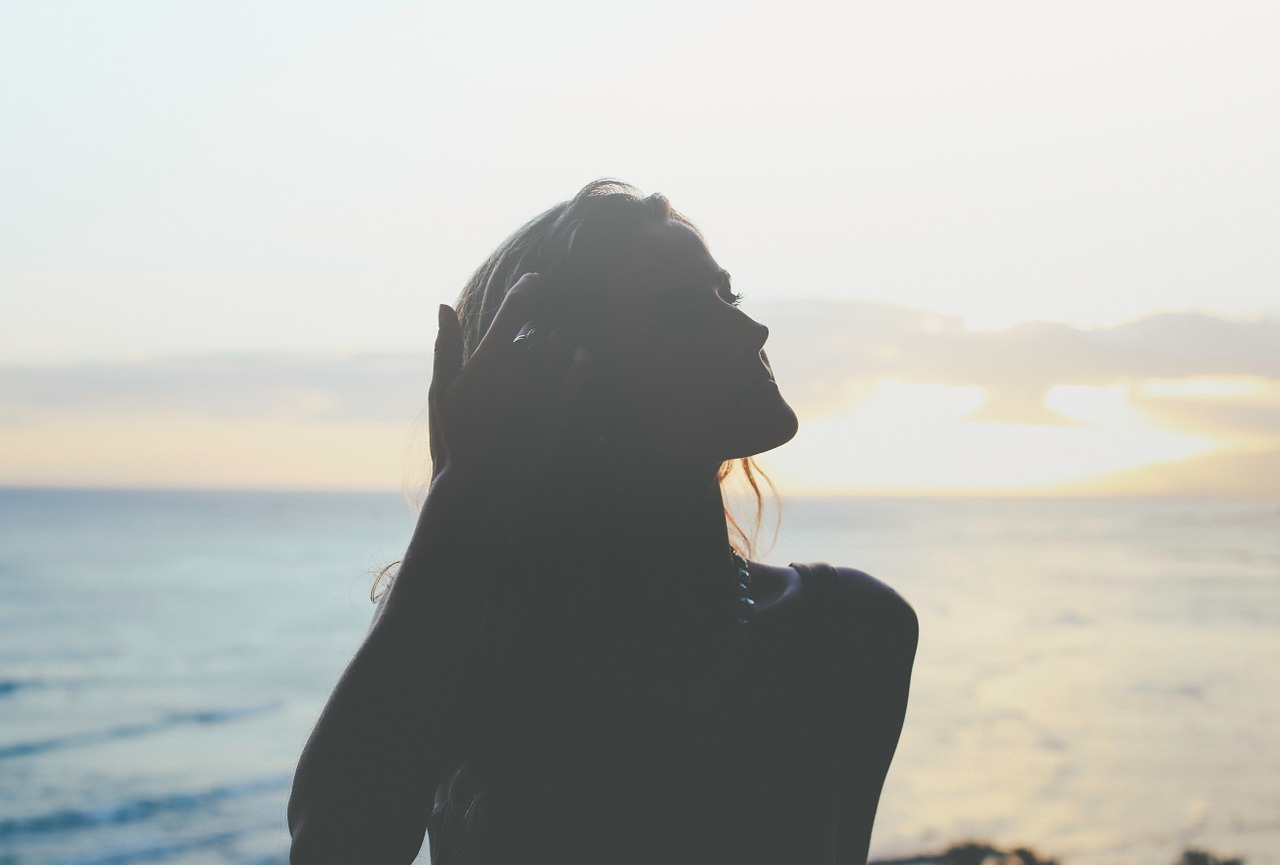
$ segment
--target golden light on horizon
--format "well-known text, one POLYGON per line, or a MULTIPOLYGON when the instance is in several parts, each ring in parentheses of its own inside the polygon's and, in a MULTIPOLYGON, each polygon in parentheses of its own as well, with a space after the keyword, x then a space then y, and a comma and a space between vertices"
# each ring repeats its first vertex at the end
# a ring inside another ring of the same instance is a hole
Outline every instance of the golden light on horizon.
POLYGON ((1056 385, 1047 391, 1044 400, 1044 406, 1068 419, 1088 424, 1111 424, 1142 423, 1141 419, 1129 403, 1128 387, 1121 383, 1103 387, 1071 385, 1056 385))
POLYGON ((214 419, 194 414, 158 413, 104 413, 72 418, 52 414, 14 429, 0 428, 0 448, 6 455, 7 469, 0 484, 78 487, 326 489, 401 489, 406 483, 404 469, 413 431, 406 425, 385 423, 321 423, 280 418, 214 419))
MULTIPOLYGON (((1178 491, 1181 476, 1199 493, 1268 495, 1275 481, 1270 462, 1280 450, 1280 437, 1271 429, 1280 406, 1280 384, 1262 376, 1201 376, 1124 380, 1105 385, 1052 385, 1042 395, 875 375, 864 379, 832 379, 832 399, 803 402, 798 438, 760 460, 783 491, 798 493, 948 494, 1178 491), (1111 475, 1129 472, 1118 487, 1111 475)), ((179 408, 187 390, 178 371, 173 395, 161 388, 138 403, 138 380, 153 390, 162 365, 143 366, 136 379, 117 373, 135 403, 125 408, 81 396, 105 380, 76 372, 28 385, 67 407, 14 404, 0 425, 0 446, 7 456, 0 483, 13 485, 345 489, 403 489, 422 483, 425 421, 416 391, 419 359, 375 360, 360 365, 304 368, 237 362, 226 368, 210 363, 229 382, 200 390, 207 409, 179 408), (377 395, 381 375, 400 375, 404 389, 377 395), (406 411, 367 418, 368 405, 404 405, 406 411)))
POLYGON ((1045 407, 1064 417, 1060 425, 966 421, 986 398, 981 388, 904 382, 882 377, 864 402, 844 416, 803 423, 797 440, 764 460, 782 481, 802 490, 820 492, 834 488, 831 480, 838 477, 846 488, 879 493, 938 493, 1040 490, 1090 477, 1211 454, 1228 444, 1223 438, 1170 429, 1154 423, 1130 402, 1128 386, 1055 386, 1045 396, 1045 407), (840 465, 804 463, 805 453, 840 454, 840 465))
MULTIPOLYGON (((1218 454, 1277 450, 1276 436, 1262 431, 1251 435, 1214 430, 1204 403, 1264 408, 1280 405, 1280 385, 1256 377, 1164 379, 1100 386, 1056 385, 1042 399, 1047 423, 1016 423, 987 420, 979 413, 989 395, 983 388, 877 378, 844 411, 802 419, 798 439, 761 458, 780 488, 792 492, 927 494, 1053 492, 1094 477, 1218 454), (1143 403, 1152 399, 1190 404, 1200 426, 1166 424, 1143 403)), ((421 481, 424 418, 366 422, 334 419, 318 413, 331 404, 330 396, 319 391, 306 393, 305 404, 245 417, 213 417, 193 412, 154 410, 35 411, 0 428, 0 445, 9 458, 0 484, 89 486, 401 489, 421 481)))
POLYGON ((1271 402, 1280 403, 1280 383, 1258 376, 1210 376, 1206 375, 1175 379, 1154 378, 1142 382, 1138 389, 1141 395, 1156 398, 1174 398, 1214 400, 1228 399, 1255 402, 1271 402))

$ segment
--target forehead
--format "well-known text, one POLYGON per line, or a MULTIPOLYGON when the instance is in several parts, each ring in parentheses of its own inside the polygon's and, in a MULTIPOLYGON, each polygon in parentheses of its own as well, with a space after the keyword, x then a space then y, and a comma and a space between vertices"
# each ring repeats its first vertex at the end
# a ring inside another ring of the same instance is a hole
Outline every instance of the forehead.
POLYGON ((615 260, 614 276, 605 300, 606 309, 611 312, 637 313, 668 299, 671 292, 715 285, 721 282, 723 271, 711 255, 699 234, 687 224, 676 220, 667 220, 663 222, 648 223, 636 230, 622 245, 615 260))

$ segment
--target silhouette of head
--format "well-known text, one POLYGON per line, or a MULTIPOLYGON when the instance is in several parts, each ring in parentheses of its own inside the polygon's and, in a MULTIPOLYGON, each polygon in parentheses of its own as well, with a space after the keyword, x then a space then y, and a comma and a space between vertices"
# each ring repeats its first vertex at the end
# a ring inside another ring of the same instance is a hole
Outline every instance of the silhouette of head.
POLYGON ((526 272, 542 274, 545 304, 536 317, 542 327, 562 327, 592 350, 594 365, 575 430, 575 446, 589 438, 593 445, 605 440, 613 456, 646 454, 659 459, 721 467, 721 477, 728 473, 728 461, 745 458, 780 445, 796 434, 796 416, 780 395, 762 349, 769 331, 739 309, 727 274, 711 256, 699 231, 661 195, 642 196, 633 188, 618 181, 602 180, 588 184, 572 199, 551 208, 515 232, 475 271, 456 304, 463 325, 465 357, 476 348, 507 291, 526 272))

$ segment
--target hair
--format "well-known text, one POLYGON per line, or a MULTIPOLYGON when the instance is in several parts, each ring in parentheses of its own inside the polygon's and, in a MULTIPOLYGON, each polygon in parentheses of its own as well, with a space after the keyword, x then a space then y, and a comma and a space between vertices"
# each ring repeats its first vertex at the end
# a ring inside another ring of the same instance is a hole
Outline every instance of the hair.
MULTIPOLYGON (((462 327, 464 363, 476 349, 510 288, 525 273, 539 273, 545 282, 555 286, 550 302, 554 318, 569 325, 580 324, 595 304, 594 289, 602 283, 621 244, 636 228, 651 222, 679 221, 701 236, 701 232, 661 194, 642 195, 635 187, 615 179, 598 179, 587 184, 572 199, 553 206, 514 232, 479 266, 462 289, 455 306, 462 327)), ((725 516, 733 549, 749 559, 754 554, 764 514, 763 486, 776 495, 772 481, 750 457, 723 462, 717 475, 723 489, 739 475, 754 502, 754 513, 748 528, 726 505, 725 516)), ((377 573, 370 595, 375 601, 393 577, 394 563, 377 573)))
POLYGON ((667 199, 659 194, 642 197, 636 189, 620 181, 604 179, 591 182, 569 201, 560 203, 531 220, 506 239, 473 274, 459 296, 456 307, 463 328, 465 361, 478 345, 508 291, 524 273, 538 272, 546 283, 555 285, 551 306, 571 325, 582 320, 585 309, 594 305, 593 288, 605 277, 614 253, 633 230, 646 222, 663 222, 674 219, 692 227, 692 223, 672 209, 667 199))
MULTIPOLYGON (((455 307, 462 327, 464 364, 476 349, 510 288, 526 273, 539 273, 546 288, 544 314, 552 321, 581 336, 591 332, 587 325, 601 298, 599 288, 607 285, 620 246, 635 230, 647 224, 676 220, 700 235, 696 227, 660 194, 643 196, 633 187, 617 180, 603 179, 586 184, 572 199, 553 206, 514 232, 480 265, 463 288, 455 307)), ((505 807, 494 801, 483 770, 466 757, 447 778, 438 842, 444 845, 449 862, 466 863, 508 861, 490 845, 498 843, 483 829, 493 809, 505 807)), ((754 503, 754 519, 749 529, 725 506, 725 518, 733 549, 748 558, 753 554, 764 511, 763 485, 775 492, 772 482, 749 457, 722 462, 716 476, 723 490, 740 475, 754 503)), ((392 576, 388 566, 376 578, 372 592, 377 599, 380 586, 392 576)))

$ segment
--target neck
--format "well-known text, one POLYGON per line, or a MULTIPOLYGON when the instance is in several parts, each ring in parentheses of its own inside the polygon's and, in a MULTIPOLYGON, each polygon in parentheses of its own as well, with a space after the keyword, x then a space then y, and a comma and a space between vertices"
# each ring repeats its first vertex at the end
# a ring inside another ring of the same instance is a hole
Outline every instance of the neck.
POLYGON ((642 579, 661 581, 666 574, 677 580, 696 574, 708 580, 720 580, 732 568, 723 501, 715 465, 695 466, 633 456, 611 462, 607 466, 561 465, 545 473, 527 510, 530 516, 525 525, 523 549, 535 550, 551 559, 573 561, 594 571, 645 575, 642 579))
POLYGON ((724 514, 724 505, 715 467, 693 469, 686 467, 650 463, 636 465, 612 478, 607 489, 601 490, 600 503, 608 505, 613 514, 609 519, 616 533, 654 561, 691 559, 701 561, 709 557, 722 558, 727 554, 728 536, 724 514))
POLYGON ((736 631, 736 567, 731 556, 716 466, 697 468, 629 457, 610 464, 563 463, 544 473, 533 498, 518 507, 524 517, 503 523, 514 534, 508 556, 509 572, 517 577, 510 589, 524 597, 520 621, 556 623, 544 627, 592 645, 591 653, 572 655, 584 664, 640 664, 631 674, 673 681, 704 674, 736 631))
POLYGON ((693 467, 638 460, 611 471, 607 477, 600 477, 588 499, 593 509, 590 518, 617 549, 624 549, 636 565, 654 572, 691 567, 703 573, 713 573, 727 565, 729 545, 723 501, 715 467, 693 467))

